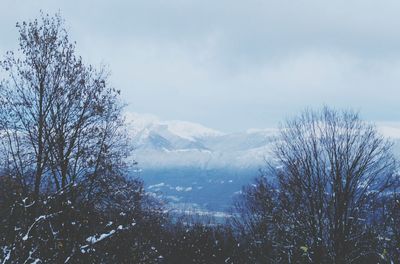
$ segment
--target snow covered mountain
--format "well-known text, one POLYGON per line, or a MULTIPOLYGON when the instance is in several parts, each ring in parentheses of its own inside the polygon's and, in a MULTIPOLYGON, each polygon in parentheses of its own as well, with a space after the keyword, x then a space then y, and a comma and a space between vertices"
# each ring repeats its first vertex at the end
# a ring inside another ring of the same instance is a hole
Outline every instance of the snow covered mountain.
POLYGON ((157 117, 149 115, 129 114, 127 117, 132 127, 132 132, 134 144, 136 148, 135 153, 135 160, 138 161, 141 167, 148 168, 196 167, 202 169, 258 167, 263 165, 276 131, 275 129, 251 130, 241 133, 232 133, 228 134, 208 128, 198 124, 182 121, 160 121, 157 117))
MULTIPOLYGON (((144 180, 149 193, 165 201, 173 209, 183 211, 193 210, 197 212, 219 214, 218 211, 227 211, 235 197, 239 194, 242 186, 249 184, 258 174, 259 169, 265 167, 265 161, 270 155, 271 147, 276 137, 277 129, 251 129, 238 133, 225 133, 194 123, 182 121, 163 121, 152 115, 129 113, 126 117, 129 123, 135 147, 134 158, 138 163, 140 175, 144 180)), ((382 123, 377 125, 381 133, 395 141, 394 151, 400 158, 400 124, 382 123)))

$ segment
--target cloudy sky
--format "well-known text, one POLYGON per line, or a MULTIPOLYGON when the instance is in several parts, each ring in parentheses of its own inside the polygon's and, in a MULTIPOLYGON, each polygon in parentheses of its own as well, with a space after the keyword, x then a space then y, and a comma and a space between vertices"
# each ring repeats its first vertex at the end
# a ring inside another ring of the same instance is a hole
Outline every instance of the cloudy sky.
POLYGON ((325 104, 341 108, 352 108, 359 111, 365 119, 375 121, 400 122, 400 1, 344 0, 327 1, 275 0, 209 0, 195 1, 185 0, 108 1, 0 0, 0 53, 17 48, 17 33, 14 22, 36 18, 40 10, 51 13, 61 11, 72 39, 77 40, 77 49, 87 62, 97 65, 106 64, 112 72, 111 81, 114 86, 121 89, 129 111, 154 114, 164 119, 178 119, 196 122, 227 132, 256 128, 276 126, 278 122, 306 107, 318 107, 325 104))

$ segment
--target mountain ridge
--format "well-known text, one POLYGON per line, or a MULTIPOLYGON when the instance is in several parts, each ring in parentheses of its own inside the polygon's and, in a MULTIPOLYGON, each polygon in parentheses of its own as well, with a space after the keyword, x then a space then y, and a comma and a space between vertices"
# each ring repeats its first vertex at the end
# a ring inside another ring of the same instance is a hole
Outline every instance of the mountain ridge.
MULTIPOLYGON (((188 167, 192 166, 202 168, 220 168, 227 167, 234 168, 259 167, 265 165, 265 159, 270 156, 272 144, 276 138, 279 130, 275 128, 253 129, 255 128, 248 129, 243 132, 227 133, 212 129, 196 123, 176 120, 168 121, 160 120, 157 116, 145 114, 129 113, 127 119, 131 128, 131 132, 135 149, 135 159, 139 162, 139 166, 155 168, 188 167)), ((377 126, 380 133, 396 141, 400 141, 400 124, 396 123, 382 123, 377 126)), ((398 148, 400 144, 396 144, 396 153, 398 148)))

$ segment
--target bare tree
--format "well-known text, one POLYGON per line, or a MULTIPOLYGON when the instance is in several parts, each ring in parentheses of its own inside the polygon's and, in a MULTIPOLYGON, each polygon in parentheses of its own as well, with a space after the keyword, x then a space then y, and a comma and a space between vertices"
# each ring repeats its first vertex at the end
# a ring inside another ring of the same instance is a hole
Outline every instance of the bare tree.
POLYGON ((321 112, 305 111, 298 117, 288 121, 282 127, 274 148, 274 161, 269 166, 278 190, 270 189, 264 181, 256 183, 253 191, 246 190, 243 199, 253 207, 238 206, 242 210, 240 224, 250 223, 257 228, 252 232, 259 233, 259 226, 268 226, 271 241, 280 254, 275 255, 275 261, 291 262, 299 261, 314 263, 352 263, 379 258, 380 254, 373 245, 378 238, 378 234, 374 233, 374 220, 377 214, 376 201, 386 197, 395 183, 395 159, 391 152, 391 143, 378 133, 374 126, 360 120, 358 114, 350 111, 340 112, 324 107, 321 112), (262 216, 262 212, 254 213, 250 217, 243 213, 255 211, 264 210, 263 225, 253 223, 256 216, 262 216), (263 208, 259 203, 266 203, 263 208))
POLYGON ((242 240, 241 242, 243 245, 242 250, 246 253, 247 261, 246 263, 273 263, 276 253, 273 244, 277 241, 275 237, 275 228, 277 203, 276 199, 277 193, 276 189, 268 182, 268 178, 265 175, 256 179, 255 183, 243 188, 239 197, 234 203, 234 207, 236 214, 230 221, 236 232, 242 240))
POLYGON ((101 183, 100 176, 111 172, 115 175, 123 167, 124 161, 130 150, 121 113, 122 106, 119 100, 119 91, 109 86, 107 82, 107 72, 102 68, 98 70, 83 63, 81 57, 75 55, 75 48, 63 26, 63 21, 59 15, 52 17, 43 14, 41 19, 32 22, 17 24, 20 33, 19 42, 20 46, 18 52, 8 52, 1 65, 9 77, 2 82, 0 89, 0 124, 2 132, 2 144, 5 156, 7 170, 18 178, 26 192, 32 191, 36 201, 44 189, 56 191, 66 187, 67 185, 86 182, 86 184, 101 183))

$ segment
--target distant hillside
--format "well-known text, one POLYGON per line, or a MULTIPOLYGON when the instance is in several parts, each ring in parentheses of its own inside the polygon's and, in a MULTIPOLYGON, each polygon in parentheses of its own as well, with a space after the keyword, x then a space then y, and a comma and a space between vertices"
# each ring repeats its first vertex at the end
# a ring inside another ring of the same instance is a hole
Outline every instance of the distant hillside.
MULTIPOLYGON (((170 208, 187 211, 194 210, 201 212, 227 211, 233 200, 240 191, 243 185, 250 184, 259 173, 259 169, 265 167, 265 162, 271 154, 271 147, 276 137, 277 129, 250 129, 244 132, 236 133, 225 133, 208 128, 199 124, 182 121, 161 121, 157 117, 149 115, 128 114, 127 118, 130 123, 135 146, 134 159, 139 163, 138 167, 139 175, 143 178, 150 193, 166 202, 170 208)), ((394 151, 400 158, 400 124, 379 124, 379 129, 381 133, 395 141, 394 151)))

